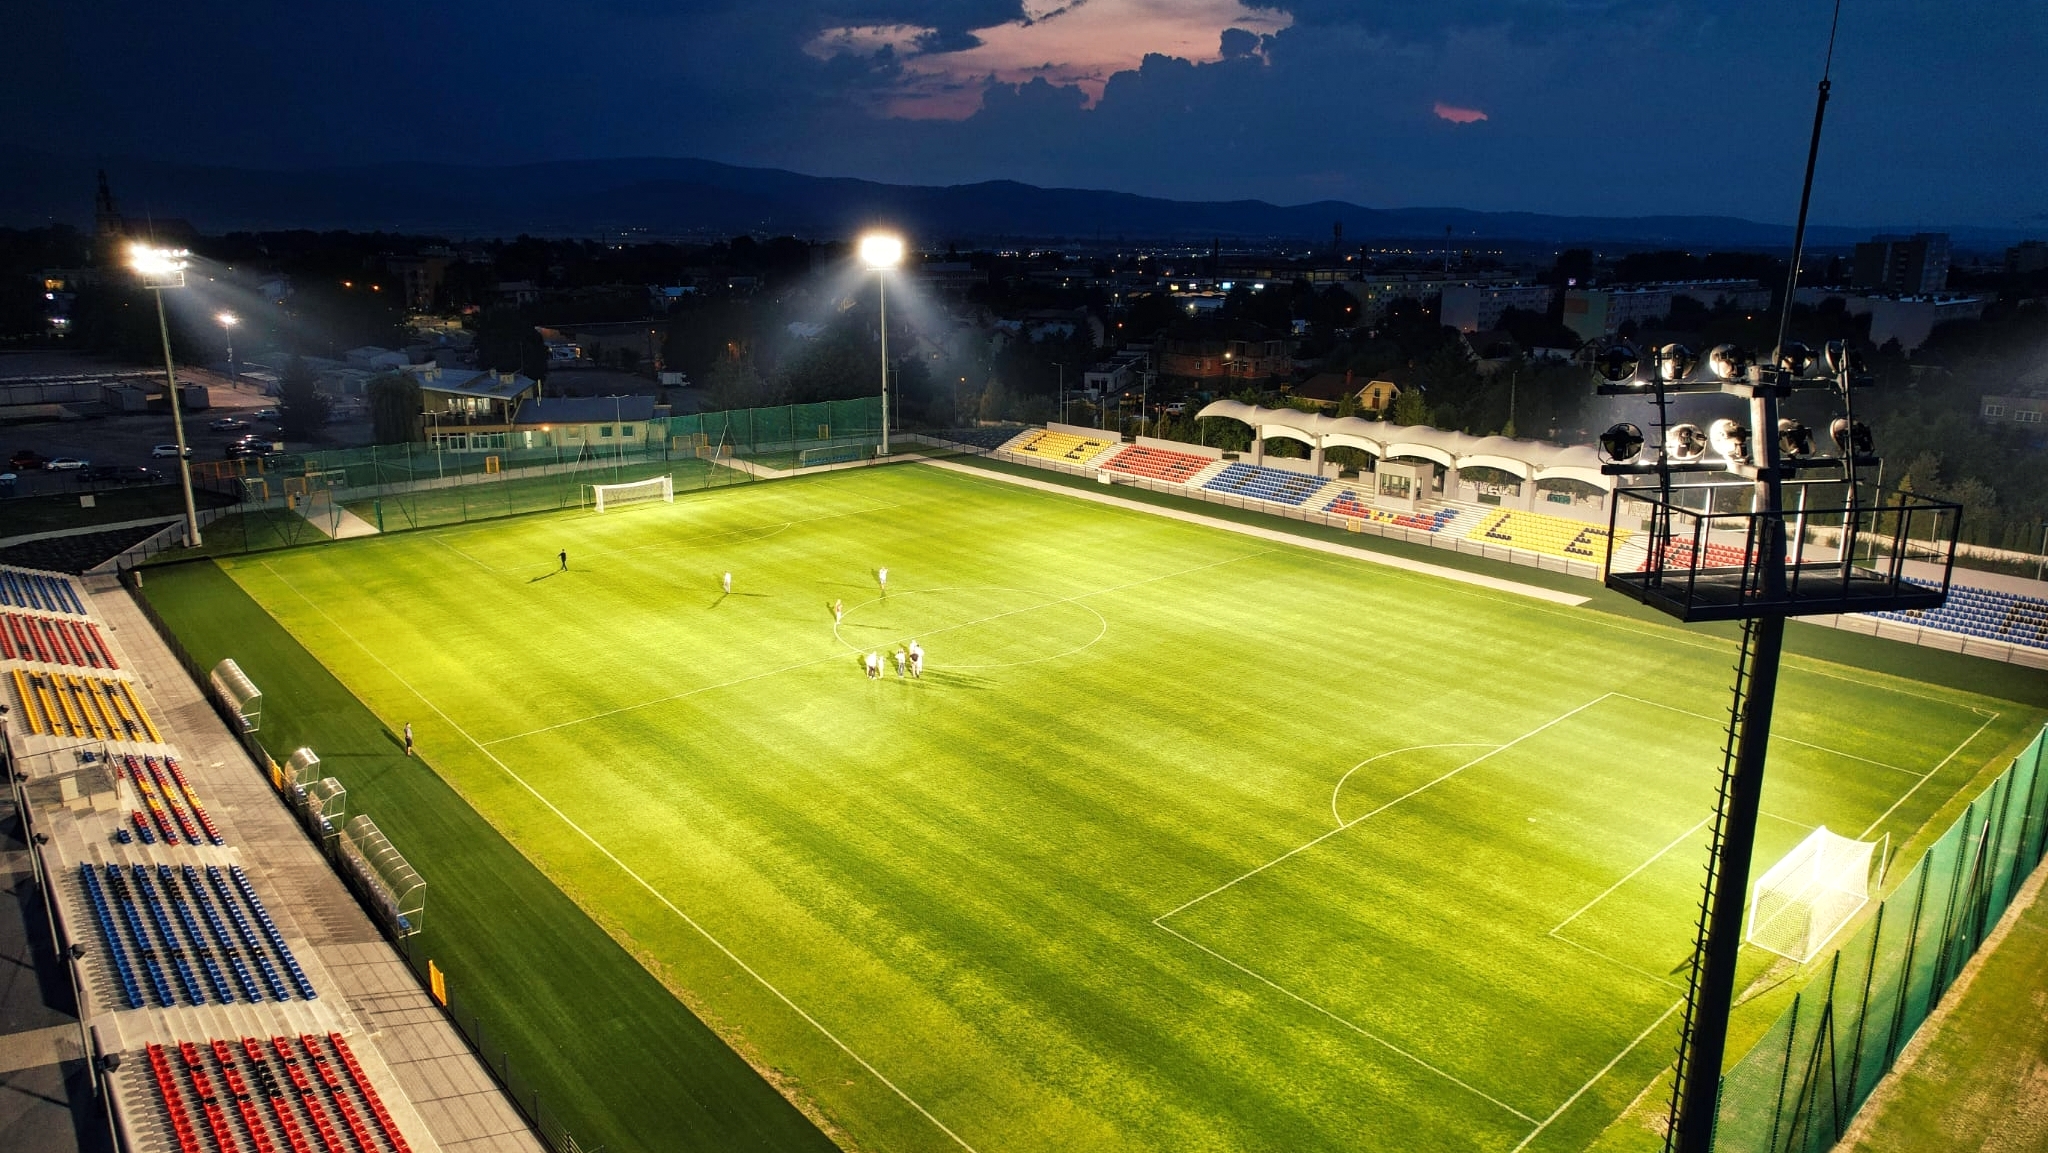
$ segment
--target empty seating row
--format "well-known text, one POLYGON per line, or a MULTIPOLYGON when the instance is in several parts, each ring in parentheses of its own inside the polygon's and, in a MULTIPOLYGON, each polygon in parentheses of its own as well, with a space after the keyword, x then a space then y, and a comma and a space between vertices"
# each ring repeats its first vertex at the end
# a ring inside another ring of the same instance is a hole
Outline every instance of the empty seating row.
POLYGON ((179 1153, 410 1153, 409 1145, 339 1033, 331 1033, 324 1039, 306 1033, 296 1040, 277 1035, 266 1045, 254 1037, 145 1047, 151 1077, 179 1153), (199 1138, 202 1121, 208 1138, 199 1138))
MULTIPOLYGON (((1745 548, 1732 545, 1708 543, 1700 551, 1704 555, 1700 562, 1695 562, 1695 549, 1692 541, 1675 539, 1667 542, 1664 548, 1664 569, 1719 568, 1745 568, 1747 554, 1745 548)), ((1642 568, 1646 571, 1650 565, 1650 558, 1646 551, 1642 568)))
POLYGON ((14 669, 10 676, 31 734, 86 739, 160 742, 159 733, 139 702, 129 682, 85 675, 14 669))
POLYGON ((81 884, 102 930, 124 998, 131 1008, 143 1008, 143 988, 130 957, 139 960, 157 1005, 253 1002, 291 999, 293 987, 305 1000, 315 998, 313 987, 243 875, 230 888, 216 866, 208 866, 206 883, 195 866, 104 865, 100 870, 81 864, 81 884), (279 963, 290 978, 290 985, 278 974, 279 963))
POLYGON ((218 829, 190 786, 174 758, 127 755, 121 758, 122 774, 132 779, 165 843, 175 845, 181 842, 196 845, 205 842, 218 846, 225 843, 218 829))
POLYGON ((1098 466, 1104 470, 1180 484, 1184 484, 1215 461, 1208 457, 1143 446, 1131 446, 1124 448, 1098 466))
POLYGON ((1298 507, 1329 483, 1324 477, 1275 468, 1234 462, 1202 484, 1201 488, 1231 495, 1269 501, 1298 507))
POLYGON ((82 601, 69 578, 59 575, 5 567, 0 567, 0 604, 18 608, 81 616, 89 615, 82 601))
POLYGON ((1345 488, 1323 506, 1323 511, 1331 515, 1342 516, 1431 533, 1441 532, 1447 524, 1457 516, 1459 510, 1449 507, 1405 513, 1375 508, 1366 503, 1365 497, 1356 490, 1345 488))
POLYGON ((1033 430, 1020 436, 1009 445, 1009 451, 1028 456, 1074 464, 1083 463, 1111 446, 1112 441, 1047 430, 1033 430))
POLYGON ((1938 609, 1872 613, 1868 615, 1965 636, 2048 650, 2048 600, 1995 590, 1951 584, 1946 604, 1938 609))
POLYGON ((90 621, 30 616, 13 613, 0 613, 0 658, 107 669, 118 667, 96 624, 90 621))
MULTIPOLYGON (((1607 562, 1609 544, 1608 526, 1521 510, 1500 509, 1485 515, 1466 539, 1488 544, 1497 544, 1572 560, 1598 564, 1607 562)), ((1615 532, 1613 544, 1617 547, 1628 540, 1631 534, 1627 529, 1615 532)))

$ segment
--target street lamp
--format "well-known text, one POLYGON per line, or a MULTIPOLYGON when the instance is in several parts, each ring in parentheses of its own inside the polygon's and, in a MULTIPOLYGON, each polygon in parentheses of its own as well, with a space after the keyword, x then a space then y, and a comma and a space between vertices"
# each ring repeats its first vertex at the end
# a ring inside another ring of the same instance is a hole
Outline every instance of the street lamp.
POLYGON ((227 344, 227 354, 231 378, 239 384, 239 374, 236 368, 232 339, 232 330, 239 323, 239 319, 233 312, 223 311, 216 315, 216 321, 222 326, 227 344))
POLYGON ((878 456, 889 456, 889 418, 888 373, 885 288, 887 271, 901 264, 905 249, 903 239, 892 234, 872 233, 860 239, 859 255, 867 267, 876 271, 878 278, 878 311, 881 342, 881 435, 878 456))
POLYGON ((189 254, 184 250, 165 249, 137 242, 130 247, 130 266, 140 277, 143 285, 155 294, 162 344, 166 366, 168 394, 173 418, 183 499, 186 511, 188 544, 196 548, 202 544, 191 482, 189 459, 162 294, 164 289, 185 287, 185 259, 189 254))

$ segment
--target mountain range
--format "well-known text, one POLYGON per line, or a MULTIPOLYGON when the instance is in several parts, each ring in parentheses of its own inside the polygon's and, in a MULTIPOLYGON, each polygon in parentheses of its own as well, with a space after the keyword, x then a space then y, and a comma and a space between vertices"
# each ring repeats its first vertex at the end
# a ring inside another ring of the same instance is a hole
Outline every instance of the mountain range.
MULTIPOLYGON (((283 229, 383 230, 467 238, 517 235, 694 238, 745 234, 840 238, 880 223, 899 227, 924 244, 980 245, 1038 241, 1293 242, 1325 246, 1339 221, 1349 244, 1414 241, 1440 245, 1448 228, 1461 245, 1481 240, 1658 247, 1789 247, 1791 226, 1722 216, 1599 217, 1425 207, 1381 210, 1333 200, 1284 207, 1259 200, 1181 201, 1099 190, 1045 188, 1009 181, 943 186, 900 185, 682 158, 583 160, 501 166, 401 163, 287 170, 197 165, 134 159, 95 161, 30 151, 0 188, 0 224, 24 227, 59 221, 90 225, 95 169, 106 169, 120 209, 132 220, 180 217, 204 232, 283 229)), ((1809 245, 1838 248, 1868 237, 1874 229, 1819 226, 1809 229, 1809 245)), ((2010 238, 1993 229, 1950 229, 1957 244, 2003 244, 2010 238)))

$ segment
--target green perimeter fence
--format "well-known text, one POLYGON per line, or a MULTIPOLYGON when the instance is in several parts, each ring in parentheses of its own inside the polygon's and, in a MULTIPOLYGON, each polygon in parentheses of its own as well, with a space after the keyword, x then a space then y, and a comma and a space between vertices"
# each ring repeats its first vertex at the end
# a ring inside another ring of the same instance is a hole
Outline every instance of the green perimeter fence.
POLYGON ((1817 975, 1760 1041, 1724 1076, 1715 1148, 1735 1153, 1820 1153, 1831 1148, 1990 932, 2048 848, 2048 781, 2043 781, 2045 731, 1975 800, 1850 939, 1811 971, 1817 975))
MULTIPOLYGON (((445 1013, 548 1149, 558 1153, 583 1153, 583 1148, 535 1085, 517 1065, 507 1045, 494 1042, 494 1034, 484 1018, 450 990, 443 1007, 445 1013)), ((322 818, 303 791, 286 784, 279 787, 285 801, 310 837, 320 846, 329 863, 374 921, 401 953, 429 995, 433 995, 427 958, 411 947, 413 936, 394 925, 394 913, 378 895, 367 891, 366 883, 344 859, 336 830, 322 818)), ((244 731, 239 716, 208 689, 208 672, 199 667, 147 598, 138 594, 133 598, 155 630, 260 768, 267 770, 275 784, 280 761, 272 756, 254 733, 244 731)), ((132 575, 125 579, 131 591, 138 589, 132 575)))
MULTIPOLYGON (((587 504, 589 485, 631 482, 668 474, 677 492, 743 484, 758 478, 732 461, 778 470, 796 470, 863 460, 874 454, 882 414, 878 396, 856 399, 661 418, 633 424, 635 435, 532 447, 498 447, 457 451, 419 442, 282 454, 196 465, 194 480, 236 502, 213 513, 203 529, 206 554, 229 554, 303 544, 346 535, 352 515, 380 532, 444 525, 587 504)), ((600 431, 624 432, 622 426, 600 426, 600 431)), ((510 433, 507 442, 523 440, 523 433, 510 433)))

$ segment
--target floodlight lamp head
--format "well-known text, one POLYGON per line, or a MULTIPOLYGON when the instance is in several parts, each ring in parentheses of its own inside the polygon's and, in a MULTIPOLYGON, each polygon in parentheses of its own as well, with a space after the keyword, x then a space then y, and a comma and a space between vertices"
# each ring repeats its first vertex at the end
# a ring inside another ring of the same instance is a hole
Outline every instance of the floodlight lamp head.
POLYGON ((129 248, 129 265, 141 278, 146 288, 182 287, 185 283, 184 274, 188 252, 181 249, 167 249, 137 242, 129 248))
POLYGON ((1750 359, 1746 351, 1732 344, 1723 344, 1715 347, 1708 354, 1708 367, 1715 377, 1724 381, 1739 381, 1745 377, 1750 359))
POLYGON ((1865 456, 1874 453, 1874 439, 1868 426, 1859 420, 1852 424, 1846 417, 1838 417, 1832 423, 1830 429, 1831 438, 1842 452, 1854 456, 1865 456))
POLYGON ((1838 376, 1848 368, 1850 352, 1845 341, 1838 339, 1834 339, 1826 342, 1823 348, 1823 357, 1826 368, 1829 374, 1838 376))
POLYGON ((1681 423, 1670 428, 1666 433, 1665 451, 1669 459, 1678 462, 1693 462, 1704 456, 1708 446, 1707 437, 1697 425, 1689 423, 1681 423))
POLYGON ((1634 382, 1641 364, 1636 349, 1624 342, 1618 342, 1602 350, 1596 358, 1596 369, 1604 380, 1617 384, 1634 382))
POLYGON ((1750 430, 1731 418, 1720 418, 1713 422, 1708 431, 1708 442, 1713 451, 1729 464, 1745 464, 1750 462, 1750 430))
POLYGON ((234 313, 227 311, 222 311, 216 315, 216 320, 223 328, 231 328, 235 326, 239 323, 239 319, 234 313))
POLYGON ((1599 439, 1600 448, 1605 458, 1618 464, 1634 460, 1640 455, 1645 443, 1644 435, 1640 427, 1632 423, 1618 423, 1606 430, 1599 439))
POLYGON ((878 270, 896 267, 902 262, 906 248, 901 237, 885 233, 871 233, 861 238, 859 245, 859 256, 869 268, 878 270))
POLYGON ((1812 349, 1803 343, 1796 341, 1785 341, 1776 351, 1774 359, 1778 368, 1791 376, 1798 377, 1807 375, 1816 363, 1817 359, 1812 349))
POLYGON ((1665 345, 1659 350, 1657 367, 1660 379, 1668 383, 1677 383, 1689 377, 1697 370, 1699 359, 1696 353, 1683 344, 1671 343, 1665 345))
POLYGON ((1812 456, 1815 449, 1815 438, 1810 428, 1802 422, 1791 418, 1781 418, 1778 423, 1778 430, 1780 449, 1785 456, 1796 459, 1812 456))

